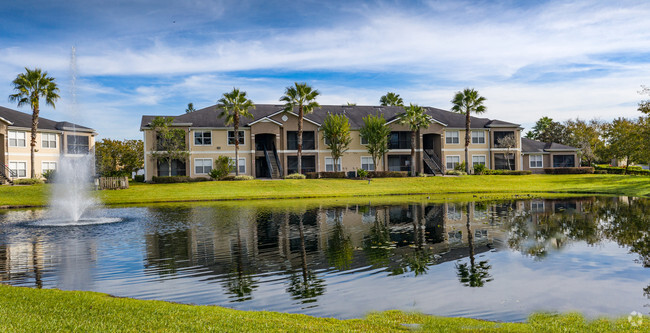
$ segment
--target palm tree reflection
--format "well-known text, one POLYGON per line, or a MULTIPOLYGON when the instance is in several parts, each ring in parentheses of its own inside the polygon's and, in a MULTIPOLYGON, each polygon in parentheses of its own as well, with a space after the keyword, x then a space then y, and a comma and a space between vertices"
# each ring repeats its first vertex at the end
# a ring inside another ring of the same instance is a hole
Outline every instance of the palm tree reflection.
POLYGON ((289 279, 289 285, 286 290, 291 295, 293 299, 300 300, 302 304, 316 302, 318 296, 323 295, 325 291, 325 287, 324 280, 318 277, 315 273, 308 269, 307 262, 307 255, 305 241, 303 219, 303 214, 299 214, 299 231, 301 251, 301 266, 302 276, 298 275, 297 272, 291 269, 289 279))
POLYGON ((473 235, 471 231, 470 206, 470 203, 467 203, 466 212, 467 222, 466 226, 468 235, 469 254, 470 264, 457 262, 456 265, 457 275, 459 280, 463 285, 471 287, 483 287, 488 282, 493 280, 489 272, 492 266, 488 264, 488 260, 480 261, 477 265, 475 258, 475 251, 473 235))
POLYGON ((252 292, 258 287, 257 284, 258 281, 254 280, 253 275, 249 272, 245 271, 241 235, 241 231, 239 227, 237 229, 237 238, 235 254, 235 262, 227 276, 226 285, 227 294, 232 294, 231 302, 241 302, 253 299, 252 292))

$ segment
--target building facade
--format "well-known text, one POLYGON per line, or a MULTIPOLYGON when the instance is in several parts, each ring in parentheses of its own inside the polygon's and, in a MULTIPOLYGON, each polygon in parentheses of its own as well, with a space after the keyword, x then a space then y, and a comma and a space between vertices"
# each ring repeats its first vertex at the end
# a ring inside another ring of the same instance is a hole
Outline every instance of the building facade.
MULTIPOLYGON (((412 167, 419 173, 442 173, 464 162, 465 119, 464 115, 425 106, 425 111, 431 121, 430 126, 417 134, 415 149, 415 165, 411 167, 411 133, 406 126, 398 124, 398 116, 405 111, 402 107, 384 106, 346 106, 324 105, 303 117, 303 140, 302 173, 333 171, 353 172, 360 168, 371 171, 410 171, 412 167), (383 115, 392 132, 389 138, 389 151, 375 167, 359 130, 363 125, 363 118, 369 115, 383 115), (320 128, 329 113, 345 115, 349 119, 352 143, 338 162, 333 160, 320 128)), ((261 104, 251 111, 253 119, 241 118, 239 132, 239 173, 263 178, 279 178, 297 171, 297 143, 298 117, 296 112, 283 112, 283 105, 261 104)), ((235 158, 234 132, 232 126, 226 126, 223 119, 218 117, 222 110, 215 105, 193 112, 173 117, 172 126, 183 129, 189 156, 186 161, 174 161, 171 166, 173 175, 184 175, 192 177, 207 177, 218 155, 235 158)), ((471 117, 471 138, 469 148, 469 162, 471 166, 482 164, 491 169, 523 170, 524 166, 520 125, 503 121, 471 117), (502 139, 509 136, 514 138, 512 147, 504 147, 502 139)), ((168 176, 169 163, 153 160, 152 155, 156 150, 156 135, 151 127, 151 121, 157 116, 143 116, 141 123, 145 148, 145 176, 148 181, 154 176, 168 176)))
MULTIPOLYGON (((94 138, 97 134, 93 129, 64 121, 58 122, 39 116, 35 150, 35 168, 36 176, 40 177, 49 170, 56 170, 61 156, 81 156, 93 151, 94 147, 94 138)), ((0 167, 3 171, 0 175, 0 184, 9 180, 24 178, 30 178, 31 168, 30 148, 32 115, 7 108, 0 107, 0 167)))

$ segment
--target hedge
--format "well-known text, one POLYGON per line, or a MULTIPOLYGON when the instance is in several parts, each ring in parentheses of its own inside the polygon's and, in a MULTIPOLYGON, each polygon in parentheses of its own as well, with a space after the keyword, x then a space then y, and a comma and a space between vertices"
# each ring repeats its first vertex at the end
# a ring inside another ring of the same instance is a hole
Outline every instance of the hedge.
POLYGON ((155 183, 177 183, 196 182, 207 181, 210 179, 206 178, 193 178, 186 176, 153 176, 152 178, 152 182, 155 183))
MULTIPOLYGON (((596 165, 595 169, 599 171, 605 171, 609 174, 626 174, 625 167, 617 167, 605 165, 596 165)), ((629 166, 627 172, 628 175, 637 175, 650 176, 650 170, 643 169, 639 166, 629 166)))
POLYGON ((368 177, 371 178, 395 178, 406 177, 408 176, 408 172, 404 171, 369 171, 368 173, 368 177))
POLYGON ((594 168, 592 167, 560 167, 556 168, 544 168, 544 172, 547 174, 593 174, 594 172, 594 168))
POLYGON ((529 170, 498 170, 486 169, 483 174, 486 175, 529 175, 533 173, 529 170))
POLYGON ((319 174, 320 178, 346 178, 346 173, 344 172, 320 172, 319 174))

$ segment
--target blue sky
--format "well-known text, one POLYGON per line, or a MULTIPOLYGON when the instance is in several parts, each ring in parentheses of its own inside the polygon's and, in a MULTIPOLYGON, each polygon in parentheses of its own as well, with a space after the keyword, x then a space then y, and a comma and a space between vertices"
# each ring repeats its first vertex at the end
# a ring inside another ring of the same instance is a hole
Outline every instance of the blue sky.
MULTIPOLYGON (((95 128, 102 138, 140 138, 139 123, 142 114, 167 115, 182 114, 190 101, 198 108, 215 104, 222 94, 236 86, 247 91, 255 103, 276 103, 286 87, 296 81, 306 82, 321 91, 320 104, 377 104, 380 96, 391 90, 400 94, 406 102, 448 109, 454 92, 472 86, 488 99, 486 117, 514 121, 528 128, 541 116, 549 116, 556 120, 625 117, 637 117, 636 105, 643 97, 637 93, 643 84, 650 86, 650 1, 327 1, 133 0, 105 1, 101 0, 27 1, 0 2, 0 99, 12 93, 11 80, 26 67, 42 67, 58 80, 62 97, 56 109, 44 108, 41 116, 57 120, 71 120, 95 128), (71 47, 76 47, 78 73, 77 90, 78 107, 71 105, 71 47)), ((0 105, 16 109, 6 98, 0 105)))

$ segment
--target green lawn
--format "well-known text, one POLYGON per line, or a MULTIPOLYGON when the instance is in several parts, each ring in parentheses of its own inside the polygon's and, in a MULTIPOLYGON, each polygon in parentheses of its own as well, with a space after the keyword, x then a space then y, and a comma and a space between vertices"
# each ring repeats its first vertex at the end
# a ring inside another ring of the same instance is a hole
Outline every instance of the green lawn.
MULTIPOLYGON (((530 175, 528 176, 487 176, 392 178, 376 179, 371 181, 340 179, 289 180, 215 181, 207 182, 170 184, 148 184, 132 183, 130 189, 114 191, 101 191, 97 193, 102 202, 110 205, 189 201, 302 198, 328 198, 366 196, 421 194, 425 195, 458 194, 472 195, 479 194, 501 194, 522 195, 552 193, 602 194, 637 196, 650 196, 650 177, 617 175, 530 175)), ((0 186, 0 206, 45 206, 51 185, 35 185, 33 186, 0 186)))
POLYGON ((341 320, 263 311, 255 312, 240 311, 214 306, 195 306, 156 301, 146 301, 114 297, 104 294, 90 292, 46 290, 4 286, 0 284, 0 332, 50 332, 59 331, 114 332, 122 331, 131 332, 202 332, 206 331, 225 332, 290 332, 307 331, 330 332, 379 332, 412 331, 414 327, 424 331, 447 332, 599 332, 638 332, 650 330, 650 319, 645 317, 641 327, 633 327, 626 318, 587 321, 578 314, 555 315, 541 314, 532 315, 526 323, 499 323, 463 318, 445 318, 392 311, 370 314, 363 319, 341 320))

